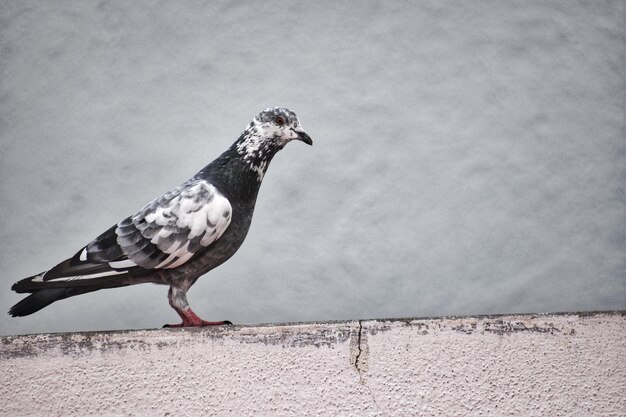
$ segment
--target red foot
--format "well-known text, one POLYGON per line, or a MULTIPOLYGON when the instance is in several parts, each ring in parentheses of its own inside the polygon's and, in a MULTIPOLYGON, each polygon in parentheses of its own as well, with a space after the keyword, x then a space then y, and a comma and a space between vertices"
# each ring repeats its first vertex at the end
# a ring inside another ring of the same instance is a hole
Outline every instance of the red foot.
POLYGON ((232 325, 232 322, 228 321, 229 320, 222 321, 218 321, 212 322, 201 320, 201 322, 199 323, 193 323, 187 322, 186 324, 183 320, 183 322, 178 324, 166 324, 162 327, 164 328, 168 328, 189 327, 198 327, 213 326, 228 325, 232 325))
POLYGON ((223 325, 232 325, 231 321, 206 321, 199 318, 191 309, 188 309, 184 311, 177 311, 182 319, 182 323, 178 324, 165 324, 162 328, 192 327, 216 326, 223 325))

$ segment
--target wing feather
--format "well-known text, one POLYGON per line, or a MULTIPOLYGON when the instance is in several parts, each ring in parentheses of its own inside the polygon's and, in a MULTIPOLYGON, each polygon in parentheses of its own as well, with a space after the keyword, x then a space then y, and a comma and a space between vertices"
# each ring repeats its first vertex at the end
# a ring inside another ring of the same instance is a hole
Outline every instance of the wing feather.
POLYGON ((59 285, 66 282, 76 285, 89 285, 97 281, 121 280, 128 276, 143 275, 153 269, 170 269, 180 266, 221 237, 230 224, 232 216, 232 208, 228 200, 212 185, 204 180, 192 179, 171 190, 148 204, 135 214, 114 225, 70 258, 44 273, 33 277, 31 282, 36 283, 52 282, 59 285))
POLYGON ((119 226, 118 235, 125 234, 133 239, 118 238, 118 243, 127 257, 138 265, 145 268, 174 268, 183 264, 199 251, 211 244, 222 235, 229 225, 232 217, 232 207, 226 198, 214 186, 203 180, 195 179, 188 182, 146 205, 143 209, 119 226), (132 242, 138 236, 130 230, 134 227, 143 238, 138 242, 132 242), (164 263, 169 259, 175 259, 174 263, 164 263))

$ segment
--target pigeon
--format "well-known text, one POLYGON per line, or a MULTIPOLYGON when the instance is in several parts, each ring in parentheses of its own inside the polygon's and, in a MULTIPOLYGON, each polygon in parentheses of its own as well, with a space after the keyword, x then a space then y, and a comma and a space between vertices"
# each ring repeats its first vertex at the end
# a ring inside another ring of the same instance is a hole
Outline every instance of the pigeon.
POLYGON ((303 129, 296 114, 285 108, 273 107, 263 111, 254 118, 230 148, 188 180, 153 200, 137 212, 114 225, 81 249, 73 256, 46 271, 16 282, 11 288, 16 293, 31 293, 11 308, 8 313, 14 317, 30 315, 58 300, 103 289, 120 287, 143 283, 169 285, 168 302, 183 320, 180 324, 167 325, 163 327, 195 327, 232 324, 228 321, 204 321, 193 312, 185 294, 199 277, 228 260, 242 245, 250 226, 259 189, 269 164, 276 153, 292 140, 298 140, 312 146, 312 139, 303 129))

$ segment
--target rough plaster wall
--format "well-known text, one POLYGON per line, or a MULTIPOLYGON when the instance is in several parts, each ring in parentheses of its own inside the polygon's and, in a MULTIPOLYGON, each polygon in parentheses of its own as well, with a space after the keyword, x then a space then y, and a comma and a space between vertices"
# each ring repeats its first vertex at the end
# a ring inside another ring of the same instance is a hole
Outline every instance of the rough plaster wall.
POLYGON ((146 330, 104 333, 50 334, 2 337, 1 342, 0 406, 2 415, 113 415, 308 415, 409 416, 453 415, 594 416, 614 416, 626 414, 626 317, 623 312, 587 314, 533 315, 366 321, 234 327, 194 330, 146 330))

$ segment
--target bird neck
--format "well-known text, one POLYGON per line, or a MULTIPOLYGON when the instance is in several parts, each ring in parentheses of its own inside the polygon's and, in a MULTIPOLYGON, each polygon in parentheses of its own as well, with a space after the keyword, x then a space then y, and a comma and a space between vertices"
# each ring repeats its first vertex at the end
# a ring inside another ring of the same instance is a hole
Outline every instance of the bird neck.
POLYGON ((280 145, 273 141, 261 136, 256 129, 247 129, 230 148, 233 151, 245 162, 249 169, 257 173, 258 181, 260 183, 264 176, 269 164, 277 152, 282 149, 285 145, 280 145))
POLYGON ((201 170, 196 177, 205 179, 215 186, 231 200, 238 201, 246 205, 254 205, 262 180, 272 158, 283 147, 271 146, 264 146, 252 138, 244 132, 234 144, 215 160, 201 170))

